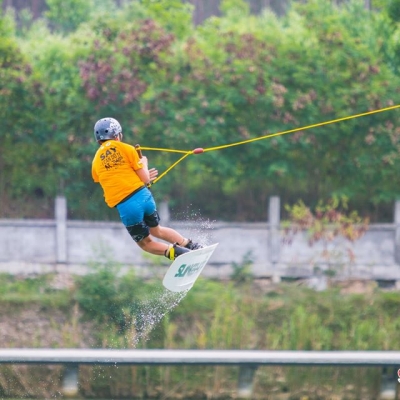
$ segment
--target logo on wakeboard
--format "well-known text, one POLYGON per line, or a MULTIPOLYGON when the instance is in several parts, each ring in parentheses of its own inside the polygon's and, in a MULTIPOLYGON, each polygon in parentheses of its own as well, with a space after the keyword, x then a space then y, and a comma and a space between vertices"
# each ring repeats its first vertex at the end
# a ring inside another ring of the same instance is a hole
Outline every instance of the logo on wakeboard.
POLYGON ((199 262, 201 263, 197 263, 189 265, 184 264, 180 266, 177 272, 174 276, 175 277, 179 277, 179 278, 187 276, 190 276, 194 274, 202 268, 207 263, 205 262, 199 262))

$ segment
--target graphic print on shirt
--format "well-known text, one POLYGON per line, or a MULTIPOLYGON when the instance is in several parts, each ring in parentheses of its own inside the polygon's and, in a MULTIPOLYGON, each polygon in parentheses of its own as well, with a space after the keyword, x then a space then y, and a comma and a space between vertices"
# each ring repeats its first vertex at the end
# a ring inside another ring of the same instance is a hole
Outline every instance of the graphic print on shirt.
POLYGON ((99 156, 102 163, 105 169, 107 170, 118 167, 124 163, 124 159, 120 152, 118 151, 117 147, 113 147, 109 145, 112 143, 107 143, 106 145, 107 149, 103 152, 99 156))

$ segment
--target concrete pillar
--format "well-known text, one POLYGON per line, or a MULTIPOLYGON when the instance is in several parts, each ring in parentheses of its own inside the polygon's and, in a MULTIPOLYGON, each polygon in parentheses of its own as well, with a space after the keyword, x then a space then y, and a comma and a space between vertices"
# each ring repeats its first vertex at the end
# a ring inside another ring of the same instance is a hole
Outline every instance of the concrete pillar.
POLYGON ((67 263, 67 204, 65 196, 57 196, 55 202, 55 210, 56 232, 56 263, 67 263))
POLYGON ((170 219, 170 215, 169 206, 167 201, 161 201, 159 207, 159 214, 163 225, 167 225, 169 223, 170 219))
POLYGON ((268 220, 269 226, 269 261, 273 264, 277 264, 280 260, 280 247, 281 241, 279 227, 280 229, 280 199, 277 195, 269 198, 268 220))
POLYGON ((241 399, 249 399, 253 398, 253 382, 255 373, 257 369, 257 365, 241 365, 239 369, 238 388, 237 397, 241 399))
POLYGON ((400 200, 396 200, 394 208, 394 214, 395 234, 395 260, 397 264, 400 264, 400 200))
POLYGON ((79 364, 70 364, 65 366, 64 371, 62 383, 62 395, 67 398, 77 398, 79 390, 79 364))
POLYGON ((397 395, 396 391, 398 384, 398 379, 396 371, 393 367, 382 367, 381 383, 379 400, 397 400, 397 395))

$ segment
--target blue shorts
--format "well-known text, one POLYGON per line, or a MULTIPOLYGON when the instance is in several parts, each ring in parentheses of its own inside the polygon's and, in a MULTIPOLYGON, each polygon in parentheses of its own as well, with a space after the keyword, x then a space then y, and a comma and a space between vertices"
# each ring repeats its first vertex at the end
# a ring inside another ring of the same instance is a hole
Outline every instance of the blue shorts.
POLYGON ((149 227, 154 227, 158 226, 160 220, 154 199, 149 189, 143 188, 136 193, 131 197, 116 206, 120 216, 121 220, 134 240, 138 242, 149 235, 149 227))

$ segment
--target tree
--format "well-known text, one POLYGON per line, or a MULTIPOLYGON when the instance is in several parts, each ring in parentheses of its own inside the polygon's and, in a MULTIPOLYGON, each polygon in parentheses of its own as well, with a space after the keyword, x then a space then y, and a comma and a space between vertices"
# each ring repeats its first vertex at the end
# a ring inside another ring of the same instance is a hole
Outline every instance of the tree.
POLYGON ((388 14, 391 20, 396 23, 400 22, 400 1, 398 0, 392 0, 389 2, 388 9, 388 14))
MULTIPOLYGON (((306 5, 300 6, 281 22, 268 16, 261 18, 247 16, 244 12, 230 13, 227 1, 226 17, 210 20, 198 29, 196 38, 190 38, 175 58, 180 62, 152 92, 153 96, 142 99, 143 107, 150 117, 153 144, 162 147, 204 147, 227 144, 355 114, 397 103, 396 85, 387 85, 397 79, 382 61, 374 23, 360 2, 354 2, 336 9, 328 2, 311 1, 306 5)), ((252 209, 258 211, 252 218, 259 218, 259 205, 271 192, 289 200, 303 195, 310 200, 318 198, 328 198, 334 194, 346 195, 358 204, 365 202, 376 204, 389 201, 397 196, 398 178, 396 171, 398 162, 397 115, 392 113, 383 113, 372 117, 358 119, 303 132, 209 153, 188 165, 186 172, 181 168, 178 173, 190 177, 192 197, 184 199, 211 209, 210 192, 217 198, 235 199, 236 203, 224 208, 237 219, 242 212, 247 220, 252 209), (207 199, 202 195, 205 176, 207 180, 207 199), (386 165, 383 178, 381 164, 386 165)), ((182 182, 174 182, 173 192, 181 194, 189 189, 182 182)), ((238 2, 231 6, 236 9, 238 2)))
MULTIPOLYGON (((96 9, 94 0, 71 0, 67 1, 57 0, 46 0, 48 10, 44 12, 44 15, 48 20, 52 29, 59 32, 66 34, 73 32, 78 28, 80 24, 89 20, 93 9, 96 9)), ((115 5, 112 1, 108 1, 107 4, 109 8, 109 12, 111 12, 115 9, 115 5)))
POLYGON ((1 136, 2 140, 2 151, 0 155, 0 196, 4 215, 9 216, 15 212, 15 203, 9 200, 19 198, 24 202, 31 195, 37 191, 35 172, 36 166, 33 162, 35 158, 40 157, 39 145, 32 142, 32 130, 37 123, 37 110, 42 104, 42 86, 35 78, 31 66, 22 52, 15 38, 15 32, 13 23, 9 16, 0 17, 0 118, 2 122, 1 136))
MULTIPOLYGON (((59 191, 67 194, 73 217, 92 218, 99 215, 98 210, 106 211, 99 190, 90 181, 90 163, 96 147, 92 134, 93 123, 104 115, 113 116, 121 121, 127 141, 149 147, 190 150, 199 147, 208 148, 250 140, 296 128, 297 132, 212 151, 186 159, 154 187, 156 198, 171 198, 171 205, 178 211, 185 211, 188 203, 212 218, 246 220, 265 218, 264 205, 268 196, 278 194, 285 203, 293 203, 300 198, 311 205, 318 199, 325 200, 335 195, 347 195, 352 208, 367 211, 389 203, 398 196, 399 138, 397 112, 388 112, 306 130, 302 127, 399 103, 397 61, 397 31, 384 12, 369 13, 361 0, 335 6, 328 0, 297 4, 284 19, 267 12, 257 16, 251 15, 245 1, 227 0, 222 4, 223 16, 210 19, 193 28, 188 7, 172 0, 162 9, 159 1, 146 1, 128 2, 111 16, 98 9, 74 30, 65 35, 50 32, 43 22, 37 22, 17 41, 11 22, 4 31, 0 48, 4 63, 1 72, 2 107, 0 112, 7 116, 7 137, 2 158, 8 169, 7 182, 13 182, 6 195, 12 200, 23 194, 49 200, 59 191), (35 174, 25 174, 27 162, 35 174)), ((156 152, 150 155, 151 163, 162 171, 181 155, 156 152)))

